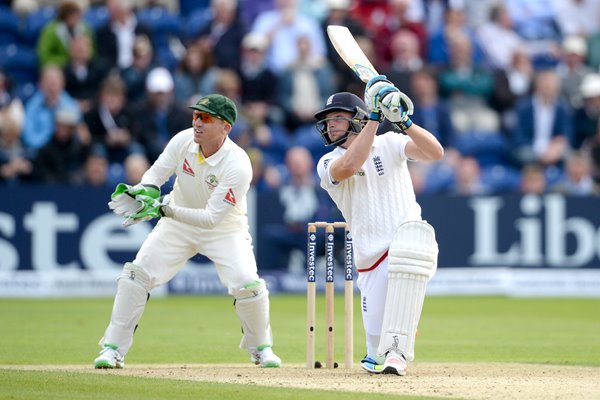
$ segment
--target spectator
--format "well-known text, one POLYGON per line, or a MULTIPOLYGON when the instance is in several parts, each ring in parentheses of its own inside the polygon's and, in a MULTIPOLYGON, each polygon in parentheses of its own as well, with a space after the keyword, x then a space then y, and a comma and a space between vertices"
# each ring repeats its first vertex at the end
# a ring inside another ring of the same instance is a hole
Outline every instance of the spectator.
POLYGON ((170 72, 165 67, 158 67, 150 71, 146 80, 146 99, 134 107, 133 115, 138 117, 133 119, 132 128, 133 139, 144 146, 145 152, 150 162, 154 162, 162 151, 171 137, 171 132, 178 132, 188 128, 191 120, 191 111, 177 101, 174 96, 174 83, 170 72))
POLYGON ((487 194, 489 191, 482 180, 480 166, 476 158, 468 156, 466 157, 459 157, 455 172, 455 182, 453 190, 455 194, 467 196, 487 194))
POLYGON ((79 105, 65 90, 65 84, 63 71, 58 66, 47 66, 42 69, 39 84, 39 88, 29 100, 25 103, 25 115, 22 139, 25 146, 35 151, 49 142, 55 129, 55 113, 57 109, 79 109, 79 105))
POLYGON ((297 0, 276 0, 276 9, 264 12, 257 17, 252 27, 252 32, 266 35, 270 40, 270 46, 267 55, 267 63, 270 69, 276 74, 282 73, 285 69, 298 60, 299 55, 298 40, 301 36, 306 36, 310 44, 310 58, 318 59, 326 56, 325 40, 317 21, 299 13, 297 7, 297 0))
POLYGON ((2 115, 0 119, 0 184, 5 183, 17 183, 29 180, 33 169, 31 152, 26 149, 22 144, 20 138, 21 131, 17 122, 8 115, 2 115))
POLYGON ((420 53, 418 38, 414 33, 408 30, 402 29, 393 34, 391 41, 391 62, 388 68, 384 70, 383 74, 399 88, 400 88, 410 97, 412 97, 411 87, 412 75, 416 72, 424 68, 424 63, 420 53))
POLYGON ((149 37, 143 36, 136 36, 133 51, 133 63, 122 71, 121 76, 126 84, 128 100, 131 102, 135 102, 143 100, 145 91, 144 91, 148 73, 155 67, 154 60, 154 50, 149 37))
POLYGON ((147 158, 143 154, 135 153, 130 155, 126 158, 124 163, 125 179, 125 183, 132 185, 134 185, 140 182, 143 175, 150 168, 150 164, 147 158))
POLYGON ((92 59, 93 48, 89 37, 85 36, 78 36, 71 39, 69 50, 70 58, 68 64, 64 67, 65 83, 65 88, 68 93, 79 102, 79 105, 82 112, 86 112, 90 110, 95 100, 100 84, 106 75, 108 70, 99 59, 92 59))
POLYGON ((567 106, 561 100, 559 96, 560 90, 560 81, 556 72, 552 70, 545 70, 537 73, 535 78, 533 95, 523 100, 518 104, 516 114, 516 126, 512 129, 511 140, 511 147, 513 159, 520 165, 539 163, 545 166, 554 165, 560 165, 569 148, 569 143, 572 127, 572 122, 567 106))
POLYGON ((125 83, 116 75, 112 75, 102 82, 98 96, 98 104, 83 116, 90 130, 94 143, 104 148, 109 163, 123 163, 126 157, 133 152, 138 151, 143 151, 142 147, 133 141, 131 134, 131 128, 133 123, 134 117, 131 107, 127 105, 125 83))
POLYGON ((569 195, 576 196, 584 196, 594 194, 594 182, 591 173, 591 164, 589 158, 581 152, 572 152, 566 160, 565 171, 566 173, 562 180, 558 183, 554 189, 559 192, 569 195))
POLYGON ((0 69, 0 120, 10 118, 20 132, 22 128, 24 120, 24 109, 23 104, 20 98, 12 94, 12 83, 9 79, 4 71, 0 69))
POLYGON ((288 174, 284 178, 284 182, 279 191, 279 199, 283 209, 283 224, 274 224, 264 227, 265 233, 268 238, 265 242, 269 244, 269 248, 264 250, 269 256, 272 261, 271 268, 288 269, 290 253, 294 250, 304 253, 306 242, 306 224, 311 221, 315 221, 318 214, 320 201, 318 194, 318 184, 313 172, 314 168, 314 161, 309 151, 305 147, 295 146, 288 150, 285 159, 288 174))
POLYGON ((600 3, 596 0, 563 0, 559 1, 555 1, 553 5, 555 9, 556 21, 560 29, 562 36, 566 37, 574 35, 586 37, 596 32, 600 29, 600 3))
POLYGON ((574 117, 574 131, 571 144, 574 149, 589 148, 595 140, 598 131, 600 119, 600 74, 594 73, 586 76, 583 80, 580 87, 580 92, 583 100, 583 104, 575 110, 574 117))
POLYGON ((513 54, 512 60, 510 65, 507 69, 507 77, 510 91, 517 101, 531 94, 531 90, 533 85, 533 80, 535 72, 533 66, 530 56, 522 49, 516 49, 513 54))
POLYGON ((286 127, 291 131, 307 124, 314 125, 314 114, 324 102, 328 93, 332 92, 334 88, 333 83, 334 77, 332 68, 327 62, 326 58, 312 56, 311 42, 309 36, 299 36, 297 40, 298 59, 282 72, 279 81, 279 102, 286 116, 286 127))
POLYGON ((103 150, 91 150, 89 153, 85 161, 84 168, 84 172, 81 184, 96 187, 106 187, 110 185, 108 178, 109 176, 109 165, 103 150))
POLYGON ((245 149, 248 154, 252 166, 253 174, 251 185, 253 187, 258 191, 265 191, 275 189, 281 186, 281 172, 274 166, 265 164, 262 152, 256 148, 250 147, 245 149))
POLYGON ((93 33, 91 29, 82 18, 82 10, 78 2, 72 1, 64 1, 58 7, 56 19, 48 23, 43 29, 38 40, 37 47, 37 53, 40 65, 44 67, 48 65, 53 65, 61 67, 65 66, 68 62, 70 58, 70 46, 71 42, 75 37, 82 36, 87 37, 93 48, 93 33))
POLYGON ((73 184, 78 181, 83 171, 83 167, 87 154, 89 142, 81 140, 77 129, 80 121, 80 114, 78 109, 59 108, 56 113, 56 121, 55 130, 52 139, 40 149, 35 160, 35 169, 34 173, 38 179, 45 183, 73 184))
POLYGON ((108 65, 115 66, 122 71, 131 66, 134 62, 134 48, 137 42, 136 38, 140 36, 147 38, 151 37, 151 29, 143 24, 139 24, 133 10, 133 0, 107 0, 106 4, 109 14, 109 21, 97 30, 96 35, 98 54, 101 59, 108 65))
POLYGON ((242 112, 250 128, 247 132, 246 144, 243 146, 244 140, 237 137, 236 142, 244 148, 250 147, 255 148, 260 150, 267 165, 274 165, 283 164, 285 155, 289 145, 289 136, 287 131, 283 126, 272 120, 269 116, 269 106, 266 102, 258 101, 250 101, 243 104, 242 112))
POLYGON ((544 168, 538 164, 528 164, 523 167, 521 171, 520 192, 523 194, 541 195, 547 192, 547 183, 546 178, 544 172, 544 168))
POLYGON ((477 28, 477 33, 478 41, 481 45, 487 62, 494 67, 508 70, 512 64, 515 52, 524 46, 524 40, 513 30, 512 20, 505 5, 503 4, 495 4, 490 11, 489 20, 477 28), (497 39, 502 37, 502 40, 497 39))
POLYGON ((561 82, 561 95, 572 109, 581 107, 582 99, 580 89, 581 83, 585 76, 593 72, 585 63, 587 52, 586 40, 578 36, 570 36, 563 41, 561 61, 557 67, 557 71, 561 82))
MULTIPOLYGON (((351 0, 326 0, 327 12, 325 17, 321 23, 321 29, 323 37, 327 37, 327 25, 337 25, 346 26, 350 31, 354 37, 364 37, 366 32, 355 18, 351 16, 349 11, 351 4, 351 0)), ((338 54, 330 41, 326 40, 327 59, 332 67, 335 71, 337 87, 339 91, 347 91, 349 83, 355 82, 356 77, 352 70, 350 70, 343 60, 338 54)))
POLYGON ((213 66, 211 52, 206 50, 205 47, 195 44, 187 46, 185 55, 174 74, 175 94, 177 98, 192 104, 197 98, 214 92, 217 73, 217 69, 213 66))
POLYGON ((244 38, 242 42, 241 57, 242 57, 241 66, 239 73, 241 79, 242 99, 242 104, 251 101, 259 101, 267 103, 274 108, 278 106, 276 101, 277 89, 277 78, 273 72, 268 68, 265 58, 268 45, 268 40, 265 35, 254 33, 249 33, 244 38))
POLYGON ((247 31, 245 24, 239 16, 238 9, 238 0, 211 0, 211 8, 212 14, 210 19, 203 29, 198 32, 198 42, 206 53, 213 55, 215 64, 218 68, 238 70, 240 66, 240 55, 239 51, 242 40, 247 31))

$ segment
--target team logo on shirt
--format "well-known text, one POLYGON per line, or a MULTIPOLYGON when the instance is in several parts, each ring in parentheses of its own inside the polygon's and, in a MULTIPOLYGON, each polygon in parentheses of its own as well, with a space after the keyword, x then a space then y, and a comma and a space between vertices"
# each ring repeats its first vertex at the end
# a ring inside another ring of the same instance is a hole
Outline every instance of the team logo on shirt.
POLYGON ((218 184, 218 181, 215 175, 213 174, 211 174, 206 177, 205 181, 207 185, 209 190, 213 190, 218 184))
POLYGON ((236 205, 236 201, 235 196, 232 189, 229 189, 224 199, 224 201, 232 205, 236 205))
POLYGON ((195 173, 192 168, 191 168, 187 159, 184 159, 183 167, 182 168, 184 173, 186 173, 191 176, 194 177, 195 177, 195 173))
POLYGON ((379 156, 376 156, 372 159, 374 163, 374 165, 378 175, 381 176, 385 173, 384 172, 383 164, 379 156))

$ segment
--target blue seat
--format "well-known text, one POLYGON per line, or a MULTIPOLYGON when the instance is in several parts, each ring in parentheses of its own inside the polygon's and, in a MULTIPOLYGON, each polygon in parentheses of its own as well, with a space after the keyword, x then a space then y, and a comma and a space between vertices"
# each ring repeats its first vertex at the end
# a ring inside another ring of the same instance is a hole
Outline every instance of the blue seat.
POLYGON ((33 83, 37 82, 38 74, 38 60, 35 50, 31 47, 23 45, 11 44, 9 45, 0 47, 0 68, 4 69, 11 80, 17 84, 33 83))
POLYGON ((6 45, 14 43, 18 40, 19 34, 19 23, 18 16, 12 12, 10 8, 4 6, 0 6, 0 45, 6 45))
POLYGON ((173 35, 179 37, 182 31, 181 22, 179 16, 162 7, 150 7, 139 10, 136 14, 139 22, 147 26, 152 29, 152 35, 173 35))
POLYGON ((56 15, 56 8, 52 6, 45 6, 32 12, 25 17, 21 33, 22 41, 27 44, 32 45, 36 44, 40 33, 47 23, 51 21, 56 15))
POLYGON ((109 20, 109 13, 107 7, 103 5, 97 5, 91 7, 87 9, 84 15, 84 20, 90 27, 94 31, 106 24, 109 20))
POLYGON ((316 162, 324 155, 333 149, 333 147, 326 147, 315 127, 314 124, 306 124, 296 129, 292 135, 293 139, 292 140, 291 146, 298 145, 307 148, 311 153, 316 162))
POLYGON ((211 8, 206 8, 204 9, 200 8, 195 10, 187 17, 185 21, 184 32, 184 39, 189 40, 194 39, 198 34, 209 22, 212 16, 211 8))
POLYGON ((180 0, 179 3, 180 15, 185 16, 189 15, 194 12, 200 9, 204 10, 205 9, 209 8, 210 0, 180 0))
POLYGON ((471 156, 477 159, 479 163, 482 167, 507 163, 507 146, 505 138, 500 133, 492 132, 468 132, 457 136, 453 141, 452 145, 464 156, 471 156))

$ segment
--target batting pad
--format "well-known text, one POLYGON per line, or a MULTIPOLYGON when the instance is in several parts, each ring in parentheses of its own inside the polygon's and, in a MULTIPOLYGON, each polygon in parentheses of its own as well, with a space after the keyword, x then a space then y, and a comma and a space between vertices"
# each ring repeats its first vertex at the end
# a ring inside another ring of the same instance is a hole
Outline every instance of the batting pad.
POLYGON ((257 346, 272 345, 272 335, 269 318, 269 293, 264 280, 260 279, 243 287, 233 293, 236 299, 235 305, 237 314, 242 324, 243 332, 243 337, 239 348, 246 348, 251 352, 256 350, 257 346))
POLYGON ((134 331, 143 313, 148 297, 150 282, 148 275, 138 267, 131 263, 126 263, 121 274, 118 279, 117 290, 115 298, 110 322, 102 338, 99 343, 101 347, 106 344, 110 344, 118 346, 118 350, 124 357, 132 344, 134 331))
POLYGON ((390 350, 394 350, 403 354, 408 361, 412 361, 414 357, 414 347, 416 332, 422 310, 427 282, 436 273, 438 248, 433 227, 424 221, 411 221, 402 224, 397 231, 390 247, 388 265, 388 287, 380 341, 377 355, 382 356, 390 350))

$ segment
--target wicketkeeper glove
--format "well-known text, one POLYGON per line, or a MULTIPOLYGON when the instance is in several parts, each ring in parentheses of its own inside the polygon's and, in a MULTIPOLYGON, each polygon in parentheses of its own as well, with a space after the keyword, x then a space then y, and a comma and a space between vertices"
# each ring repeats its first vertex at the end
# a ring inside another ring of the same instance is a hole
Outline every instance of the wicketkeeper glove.
POLYGON ((365 89, 364 98, 365 103, 367 107, 370 112, 369 119, 372 120, 381 121, 382 119, 380 107, 380 100, 381 96, 380 92, 385 89, 389 90, 390 87, 394 87, 393 83, 387 79, 385 75, 377 75, 369 80, 366 85, 365 89))
POLYGON ((142 202, 143 207, 139 212, 125 214, 125 220, 122 226, 127 227, 140 222, 151 220, 155 218, 160 218, 165 216, 165 209, 168 205, 170 201, 170 195, 166 195, 157 199, 143 194, 136 196, 136 200, 142 202))
POLYGON ((153 185, 146 185, 140 184, 133 186, 123 183, 119 183, 115 189, 111 196, 111 200, 108 204, 109 208, 117 215, 123 215, 140 212, 144 208, 144 204, 141 200, 137 200, 135 196, 142 195, 154 198, 158 198, 160 195, 160 189, 153 185))
POLYGON ((381 110, 386 119, 387 119, 396 127, 404 131, 409 128, 412 124, 410 117, 414 111, 414 106, 410 98, 404 93, 395 88, 397 91, 391 91, 385 94, 381 97, 380 104, 381 110))

